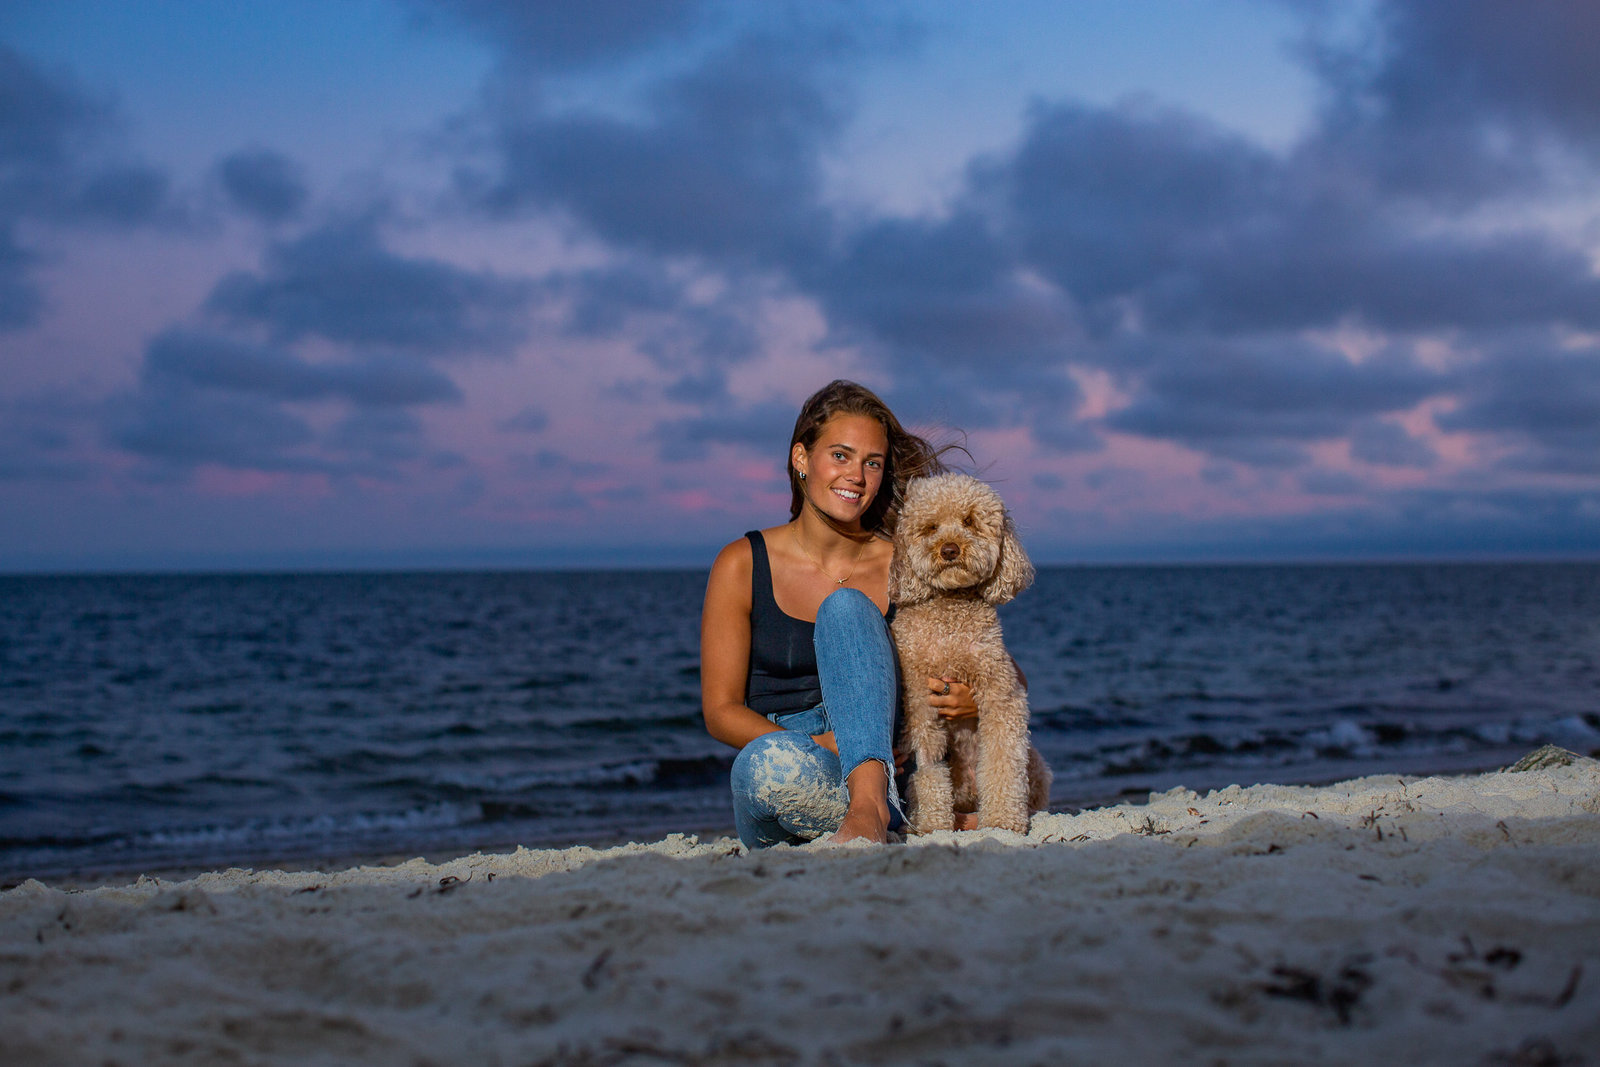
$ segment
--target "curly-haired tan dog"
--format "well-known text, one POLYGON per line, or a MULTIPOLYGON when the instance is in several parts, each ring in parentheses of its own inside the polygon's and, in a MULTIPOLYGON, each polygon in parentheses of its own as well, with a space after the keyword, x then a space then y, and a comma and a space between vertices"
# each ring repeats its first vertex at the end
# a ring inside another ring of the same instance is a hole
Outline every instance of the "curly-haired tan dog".
POLYGON ((905 687, 903 745, 914 753, 916 766, 909 785, 909 828, 918 833, 953 828, 956 812, 976 812, 978 825, 1027 832, 1030 812, 1047 807, 1051 772, 1029 739, 1027 698, 1014 662, 1006 651, 995 606, 1009 601, 1032 582, 1035 571, 1018 541, 1013 524, 999 496, 987 484, 964 474, 943 474, 910 481, 898 520, 888 593, 897 606, 892 628, 905 687), (927 678, 954 678, 970 685, 979 716, 945 720, 927 703, 927 678))

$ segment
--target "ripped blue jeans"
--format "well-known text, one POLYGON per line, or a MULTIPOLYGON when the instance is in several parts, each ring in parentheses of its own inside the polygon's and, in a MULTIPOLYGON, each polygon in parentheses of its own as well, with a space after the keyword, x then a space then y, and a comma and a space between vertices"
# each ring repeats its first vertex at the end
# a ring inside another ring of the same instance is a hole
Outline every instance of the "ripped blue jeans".
POLYGON ((829 595, 818 611, 814 641, 823 702, 811 709, 769 717, 782 729, 759 736, 744 746, 734 761, 731 780, 737 834, 748 849, 782 843, 798 844, 838 830, 848 807, 848 774, 866 760, 880 760, 888 776, 892 828, 902 820, 893 770, 892 739, 898 691, 897 663, 885 619, 869 597, 855 589, 841 589, 829 595), (811 736, 833 730, 839 755, 816 743, 811 736))

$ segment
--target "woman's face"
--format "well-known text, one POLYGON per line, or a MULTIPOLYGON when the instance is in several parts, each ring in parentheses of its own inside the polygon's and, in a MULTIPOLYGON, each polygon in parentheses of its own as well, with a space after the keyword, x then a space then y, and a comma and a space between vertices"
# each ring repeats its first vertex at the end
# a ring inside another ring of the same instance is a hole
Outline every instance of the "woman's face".
POLYGON ((824 423, 812 448, 807 450, 797 443, 790 458, 797 471, 804 473, 803 491, 810 502, 829 517, 846 526, 858 525, 881 488, 886 463, 888 443, 883 426, 875 419, 864 415, 841 414, 824 423))

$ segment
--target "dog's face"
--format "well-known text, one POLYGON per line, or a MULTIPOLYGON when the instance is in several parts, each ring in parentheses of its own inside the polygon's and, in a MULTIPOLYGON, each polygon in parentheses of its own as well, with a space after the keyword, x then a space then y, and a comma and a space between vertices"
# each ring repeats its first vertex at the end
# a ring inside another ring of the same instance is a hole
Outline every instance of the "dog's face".
POLYGON ((1014 526, 997 492, 977 479, 960 473, 913 479, 907 485, 896 528, 895 553, 890 576, 890 598, 904 604, 929 599, 938 593, 974 589, 992 604, 1006 603, 1031 582, 1034 570, 1016 538, 1014 526))

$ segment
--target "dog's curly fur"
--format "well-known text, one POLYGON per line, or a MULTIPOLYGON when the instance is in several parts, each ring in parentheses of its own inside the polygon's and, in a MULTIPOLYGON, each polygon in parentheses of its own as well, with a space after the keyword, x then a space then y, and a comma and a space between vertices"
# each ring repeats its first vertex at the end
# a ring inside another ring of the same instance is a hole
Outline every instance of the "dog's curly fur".
POLYGON ((1051 772, 1029 740, 1027 696, 1005 647, 995 606, 1009 601, 1031 583, 1035 572, 1016 536, 1015 527, 996 491, 978 479, 962 474, 942 474, 909 481, 896 529, 888 593, 897 606, 892 629, 903 675, 905 723, 902 744, 914 754, 917 765, 909 783, 909 828, 918 833, 953 828, 955 812, 976 812, 979 826, 1027 832, 1030 812, 1047 808, 1051 772), (970 685, 979 714, 976 718, 944 720, 928 704, 927 679, 950 677, 970 685))

